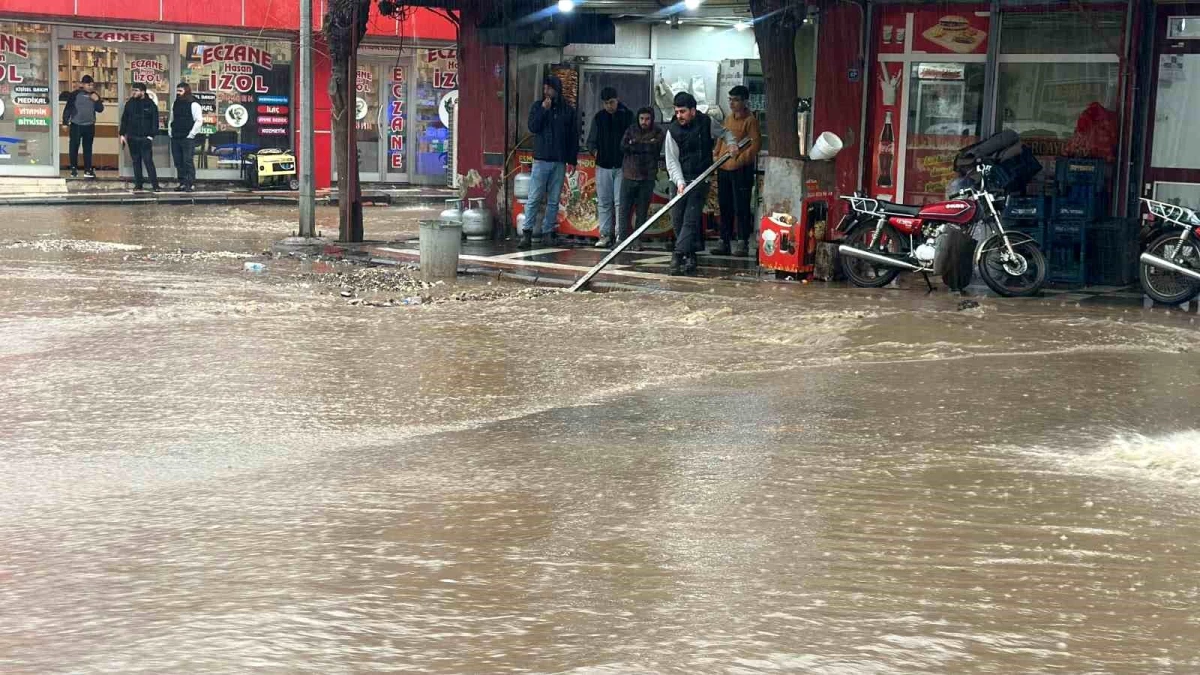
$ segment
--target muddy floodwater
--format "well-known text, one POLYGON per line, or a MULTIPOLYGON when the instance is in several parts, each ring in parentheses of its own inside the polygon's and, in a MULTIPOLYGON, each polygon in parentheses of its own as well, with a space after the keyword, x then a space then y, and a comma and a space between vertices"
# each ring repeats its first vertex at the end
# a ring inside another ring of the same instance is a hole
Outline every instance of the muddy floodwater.
MULTIPOLYGON (((6 208, 0 231, 0 673, 970 673, 1200 673, 1200 339, 1194 314, 987 297, 966 310, 948 293, 726 282, 700 293, 670 289, 571 295, 476 278, 428 289, 394 271, 252 256, 295 226, 291 208, 203 207, 6 208), (266 264, 263 274, 243 271, 249 259, 266 264)), ((367 237, 387 239, 413 234, 420 211, 368 210, 367 237)), ((335 213, 321 210, 321 229, 336 230, 335 213)))

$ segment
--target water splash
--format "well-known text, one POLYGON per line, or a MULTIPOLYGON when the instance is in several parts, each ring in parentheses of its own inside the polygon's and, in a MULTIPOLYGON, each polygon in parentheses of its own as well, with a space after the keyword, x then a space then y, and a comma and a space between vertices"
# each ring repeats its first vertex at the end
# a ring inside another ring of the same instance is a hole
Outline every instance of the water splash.
POLYGON ((1200 430, 1190 430, 1165 435, 1149 436, 1141 434, 1120 434, 1107 441, 1097 450, 1079 458, 1076 462, 1102 471, 1124 473, 1135 473, 1146 477, 1200 485, 1200 430))

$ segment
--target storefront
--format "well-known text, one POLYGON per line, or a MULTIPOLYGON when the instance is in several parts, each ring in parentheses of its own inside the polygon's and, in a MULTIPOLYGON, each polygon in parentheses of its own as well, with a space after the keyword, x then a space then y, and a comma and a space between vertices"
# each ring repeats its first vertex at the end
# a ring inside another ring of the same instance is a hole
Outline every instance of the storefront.
MULTIPOLYGON (((728 91, 735 85, 745 85, 751 90, 750 106, 759 118, 765 154, 769 149, 765 120, 765 90, 757 46, 752 32, 743 26, 660 26, 643 23, 617 23, 615 43, 610 45, 580 44, 558 49, 517 48, 516 117, 519 125, 514 139, 516 170, 527 171, 532 161, 532 139, 524 125, 529 109, 541 96, 543 76, 553 73, 564 82, 564 95, 581 114, 579 170, 565 182, 559 209, 559 231, 565 234, 592 237, 599 235, 595 189, 595 161, 584 146, 595 114, 603 108, 599 95, 606 86, 615 88, 622 103, 633 112, 646 105, 656 110, 658 124, 665 124, 673 115, 673 96, 680 91, 693 94, 700 110, 720 122, 728 113, 728 91)), ((815 80, 816 27, 806 25, 798 39, 797 57, 801 65, 800 96, 811 98, 815 80)), ((652 214, 669 200, 672 188, 663 163, 651 207, 652 214)), ((712 219, 717 214, 717 183, 713 181, 706 212, 712 219)), ((672 230, 669 215, 659 220, 650 234, 661 234, 672 230)), ((523 211, 523 204, 515 202, 513 219, 523 211)))
POLYGON ((447 185, 452 179, 451 155, 452 143, 448 103, 458 95, 457 51, 452 48, 406 48, 400 51, 393 47, 369 44, 359 50, 356 83, 357 95, 355 112, 361 179, 366 182, 406 183, 425 185, 447 185))
POLYGON ((1149 99, 1147 119, 1149 123, 1141 196, 1200 209, 1200 120, 1200 5, 1192 4, 1158 5, 1156 15, 1150 23, 1154 37, 1151 50, 1149 99))
MULTIPOLYGON (((132 176, 128 153, 121 150, 118 135, 120 113, 135 83, 143 83, 159 106, 163 125, 153 148, 160 177, 173 177, 167 127, 177 81, 189 82, 205 114, 194 161, 199 179, 239 180, 242 156, 256 148, 292 148, 297 130, 295 91, 297 86, 298 14, 268 0, 220 0, 220 7, 198 7, 182 0, 105 5, 95 17, 82 14, 68 3, 37 0, 9 0, 0 10, 0 176, 57 176, 69 164, 67 130, 61 126, 63 107, 58 95, 75 89, 84 75, 90 75, 106 108, 97 118, 93 163, 103 177, 132 176)), ((402 19, 372 16, 360 74, 360 148, 372 151, 370 180, 445 184, 449 173, 449 122, 441 112, 457 91, 456 27, 444 18, 424 9, 407 12, 402 19), (401 43, 422 45, 397 59, 401 43)), ((317 186, 329 186, 332 176, 331 122, 327 102, 322 100, 330 69, 319 33, 315 38, 317 186)))
POLYGON ((1063 157, 1103 160, 1108 175, 1103 212, 1119 211, 1120 179, 1114 173, 1120 153, 1128 157, 1129 146, 1122 142, 1127 100, 1122 96, 1130 69, 1121 66, 1127 47, 1127 4, 1085 3, 1049 7, 1001 3, 999 12, 992 12, 988 5, 954 4, 929 6, 879 5, 872 34, 875 63, 868 114, 869 145, 864 177, 869 193, 913 204, 944 199, 949 182, 954 179, 953 158, 961 148, 1004 129, 1016 130, 1045 168, 1029 191, 1034 194, 1051 194, 1057 159, 1063 157))

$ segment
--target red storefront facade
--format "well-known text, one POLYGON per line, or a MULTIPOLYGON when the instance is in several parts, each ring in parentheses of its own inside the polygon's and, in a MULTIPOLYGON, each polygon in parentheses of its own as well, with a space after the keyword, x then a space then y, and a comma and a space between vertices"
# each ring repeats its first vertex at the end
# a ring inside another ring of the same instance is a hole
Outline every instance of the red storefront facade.
MULTIPOLYGON (((205 142, 197 152, 198 178, 237 178, 240 154, 254 147, 297 147, 298 46, 300 25, 298 3, 273 0, 210 0, 200 3, 177 0, 6 0, 0 12, 0 175, 58 176, 68 147, 60 126, 62 109, 58 94, 76 87, 81 75, 92 75, 108 109, 97 119, 96 166, 127 173, 127 160, 117 146, 116 121, 133 83, 145 83, 167 118, 178 79, 190 82, 205 112, 205 142)), ((457 88, 457 26, 434 12, 417 9, 402 21, 373 14, 359 59, 357 113, 359 146, 367 179, 442 185, 448 181, 449 131, 438 117, 438 105, 457 88)), ((329 186, 332 179, 331 114, 327 89, 331 69, 318 26, 327 2, 314 0, 315 168, 317 187, 329 186)), ((154 145, 162 166, 168 166, 165 137, 154 145)))

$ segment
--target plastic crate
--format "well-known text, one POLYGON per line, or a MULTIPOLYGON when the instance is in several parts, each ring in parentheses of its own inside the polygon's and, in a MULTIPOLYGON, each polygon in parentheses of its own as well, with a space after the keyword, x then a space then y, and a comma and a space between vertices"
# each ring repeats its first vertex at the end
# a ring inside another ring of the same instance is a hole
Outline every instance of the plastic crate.
POLYGON ((1029 235, 1038 243, 1039 247, 1044 247, 1046 240, 1047 230, 1045 221, 1018 219, 1020 220, 1009 220, 1005 219, 1004 224, 1006 231, 1014 231, 1029 235))
POLYGON ((1087 237, 1088 227, 1086 222, 1077 220, 1060 220, 1050 222, 1047 237, 1046 255, 1049 271, 1048 279, 1052 282, 1074 285, 1082 285, 1087 283, 1088 238, 1087 237))
POLYGON ((1042 221, 1046 216, 1046 198, 1041 196, 1009 196, 1006 201, 1003 216, 1005 220, 1031 220, 1042 221))
POLYGON ((1136 277, 1137 261, 1139 250, 1137 223, 1122 219, 1108 219, 1095 224, 1086 230, 1087 245, 1086 249, 1087 261, 1088 283, 1092 285, 1117 286, 1123 287, 1132 284, 1136 277))
POLYGON ((1056 161, 1056 180, 1061 188, 1068 186, 1086 186, 1097 192, 1103 191, 1107 183, 1108 163, 1104 160, 1094 159, 1058 157, 1056 161))
POLYGON ((1103 212, 1106 202, 1102 193, 1074 190, 1067 194, 1052 199, 1052 218, 1065 220, 1090 221, 1095 220, 1103 212))

